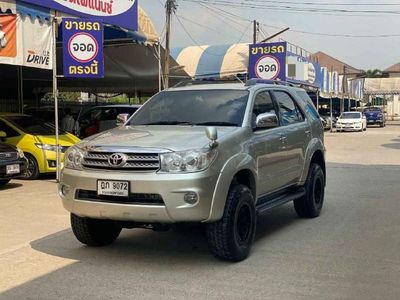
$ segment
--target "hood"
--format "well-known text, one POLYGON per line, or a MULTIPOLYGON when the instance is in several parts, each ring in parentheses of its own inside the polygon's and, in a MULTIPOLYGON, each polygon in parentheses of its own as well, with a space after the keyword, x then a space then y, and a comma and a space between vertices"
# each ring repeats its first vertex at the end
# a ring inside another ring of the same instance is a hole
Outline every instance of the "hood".
POLYGON ((0 152, 15 152, 16 150, 16 148, 7 144, 3 143, 0 142, 0 152))
MULTIPOLYGON (((116 151, 123 151, 127 148, 140 148, 152 150, 163 150, 178 151, 203 148, 209 144, 210 142, 205 133, 205 127, 187 126, 137 126, 133 127, 117 128, 91 137, 82 141, 80 147, 97 148, 112 148, 116 151)), ((217 127, 218 131, 218 139, 219 141, 230 133, 240 129, 237 127, 217 127)))
MULTIPOLYGON (((80 140, 76 137, 70 134, 62 134, 60 135, 59 136, 59 142, 61 146, 71 146, 79 142, 80 140)), ((55 135, 53 136, 42 136, 38 135, 40 136, 34 136, 35 139, 37 143, 44 144, 55 145, 56 143, 56 139, 55 135)))

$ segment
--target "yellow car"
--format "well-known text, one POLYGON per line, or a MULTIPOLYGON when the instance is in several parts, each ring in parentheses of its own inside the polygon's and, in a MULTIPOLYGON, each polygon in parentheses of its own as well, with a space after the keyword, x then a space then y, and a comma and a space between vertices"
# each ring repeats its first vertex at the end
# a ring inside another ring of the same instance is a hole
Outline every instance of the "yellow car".
MULTIPOLYGON (((56 172, 56 149, 55 130, 54 126, 34 117, 26 115, 6 113, 6 114, 0 113, 0 131, 4 132, 6 137, 2 139, 6 143, 18 147, 24 152, 28 162, 28 166, 25 177, 28 179, 36 179, 40 174, 56 172)), ((59 139, 62 153, 61 158, 63 162, 65 151, 71 146, 80 141, 77 137, 69 133, 60 131, 59 139)))

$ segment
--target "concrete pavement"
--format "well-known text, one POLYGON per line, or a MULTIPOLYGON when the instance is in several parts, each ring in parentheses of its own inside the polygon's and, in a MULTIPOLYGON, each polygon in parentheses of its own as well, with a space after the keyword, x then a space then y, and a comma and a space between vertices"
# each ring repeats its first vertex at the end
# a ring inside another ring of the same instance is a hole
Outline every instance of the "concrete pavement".
POLYGON ((50 180, 30 182, 17 180, 9 187, 0 191, 0 299, 229 299, 398 299, 400 294, 400 193, 398 189, 400 178, 400 126, 395 125, 385 128, 371 128, 365 133, 326 133, 328 167, 328 182, 324 211, 320 218, 312 220, 304 220, 297 217, 290 203, 271 212, 259 222, 256 241, 251 256, 246 261, 235 264, 218 261, 209 254, 202 231, 197 228, 180 232, 174 231, 159 233, 143 230, 124 230, 117 242, 109 247, 95 249, 82 246, 75 240, 69 227, 69 216, 62 208, 56 193, 56 184, 50 180))

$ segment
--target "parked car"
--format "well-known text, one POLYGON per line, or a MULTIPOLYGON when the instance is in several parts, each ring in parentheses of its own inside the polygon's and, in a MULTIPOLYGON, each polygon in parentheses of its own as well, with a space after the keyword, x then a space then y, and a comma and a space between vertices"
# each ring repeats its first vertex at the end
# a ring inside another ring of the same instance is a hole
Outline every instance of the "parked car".
POLYGON ((324 128, 325 129, 331 129, 331 127, 335 127, 336 125, 337 118, 340 116, 340 113, 335 110, 332 110, 332 119, 331 116, 330 109, 328 109, 322 108, 324 109, 319 109, 319 113, 322 119, 321 121, 323 122, 324 128))
MULTIPOLYGON (((1 187, 7 184, 11 179, 19 177, 23 175, 26 169, 27 165, 27 161, 24 155, 23 151, 15 147, 5 144, 0 141, 0 188, 1 187)), ((4 131, 0 131, 0 140, 4 139, 6 137, 6 133, 4 131)))
MULTIPOLYGON (((19 147, 24 152, 28 162, 28 166, 24 176, 29 179, 36 179, 40 174, 47 173, 52 173, 56 172, 56 151, 55 128, 50 124, 44 121, 31 116, 19 114, 0 114, 0 130, 6 134, 4 141, 8 144, 19 147)), ((63 153, 71 146, 80 141, 78 138, 71 134, 61 131, 59 137, 61 149, 61 160, 63 160, 63 153)))
POLYGON ((123 114, 133 115, 140 107, 140 105, 109 105, 105 106, 98 106, 90 109, 85 112, 80 116, 78 120, 80 128, 80 133, 79 135, 82 139, 98 133, 111 129, 116 127, 116 119, 118 115, 123 114))
POLYGON ((265 84, 253 80, 245 84, 191 84, 166 90, 154 96, 122 126, 87 139, 68 149, 59 192, 64 206, 71 214, 71 224, 73 232, 79 241, 90 246, 102 246, 110 244, 119 236, 122 228, 144 227, 156 230, 166 228, 167 224, 193 222, 205 225, 207 239, 211 250, 216 257, 231 261, 239 261, 248 257, 255 235, 256 219, 277 206, 292 201, 298 216, 312 218, 319 216, 323 205, 326 178, 325 163, 324 131, 317 112, 310 98, 303 89, 279 84, 265 84))
POLYGON ((385 127, 386 125, 386 120, 385 115, 380 108, 374 107, 368 107, 370 108, 366 108, 363 113, 364 113, 365 116, 367 121, 367 125, 380 125, 380 127, 385 127))
POLYGON ((367 130, 367 124, 366 117, 360 112, 343 112, 337 121, 336 126, 336 128, 338 132, 343 131, 358 131, 362 132, 367 130))

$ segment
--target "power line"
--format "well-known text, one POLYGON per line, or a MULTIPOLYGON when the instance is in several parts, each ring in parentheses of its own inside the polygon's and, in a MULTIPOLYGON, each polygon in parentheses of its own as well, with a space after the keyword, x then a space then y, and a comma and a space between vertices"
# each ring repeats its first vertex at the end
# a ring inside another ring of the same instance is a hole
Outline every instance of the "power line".
MULTIPOLYGON (((344 34, 324 33, 318 32, 314 32, 299 30, 291 30, 293 29, 289 30, 292 32, 319 36, 337 37, 352 38, 382 38, 395 37, 399 37, 400 35, 400 34, 389 34, 367 35, 362 35, 344 34)), ((243 20, 243 21, 252 22, 252 20, 245 18, 241 16, 228 11, 221 9, 223 8, 218 8, 218 10, 233 17, 243 20)), ((263 23, 259 23, 267 27, 278 29, 282 29, 285 27, 281 27, 263 23)), ((184 0, 187 1, 189 0, 184 0)))
MULTIPOLYGON (((176 18, 178 22, 186 34, 192 41, 194 44, 205 52, 210 55, 217 56, 222 56, 228 53, 234 49, 235 48, 232 48, 226 52, 222 54, 223 53, 213 53, 207 50, 208 49, 203 47, 205 46, 201 46, 192 35, 186 28, 183 23, 180 19, 180 17, 175 13, 176 18)), ((242 40, 246 34, 252 23, 249 23, 248 27, 244 30, 239 40, 235 43, 233 44, 239 44, 242 40)))
POLYGON ((379 14, 388 16, 393 15, 399 15, 400 11, 388 10, 353 10, 333 8, 302 7, 291 6, 277 5, 270 5, 254 4, 247 2, 239 2, 224 0, 183 0, 183 1, 200 3, 223 6, 227 6, 239 8, 247 8, 260 10, 279 11, 289 13, 303 13, 326 14, 332 14, 344 16, 350 16, 349 14, 359 13, 357 14, 363 14, 358 16, 366 16, 379 14))
POLYGON ((261 4, 270 3, 285 4, 302 5, 323 6, 400 6, 400 2, 399 4, 391 3, 332 3, 334 2, 329 3, 325 2, 326 3, 314 2, 301 2, 273 0, 241 0, 244 2, 260 3, 261 4))

